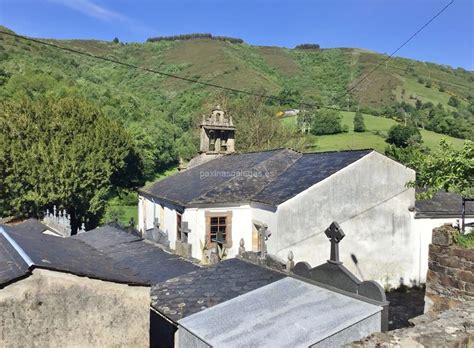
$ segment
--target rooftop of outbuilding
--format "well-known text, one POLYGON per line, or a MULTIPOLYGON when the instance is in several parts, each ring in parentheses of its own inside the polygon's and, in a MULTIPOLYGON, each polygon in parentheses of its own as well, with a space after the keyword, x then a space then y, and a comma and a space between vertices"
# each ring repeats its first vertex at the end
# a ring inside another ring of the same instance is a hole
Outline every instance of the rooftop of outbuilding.
POLYGON ((109 257, 117 267, 123 267, 128 269, 139 279, 144 282, 151 284, 156 284, 164 281, 187 273, 199 269, 199 266, 181 257, 166 251, 159 247, 149 242, 144 240, 140 237, 116 226, 105 225, 93 230, 82 233, 70 238, 79 240, 109 257))
MULTIPOLYGON (((446 192, 442 191, 435 193, 431 199, 417 200, 415 204, 416 218, 460 218, 462 211, 462 196, 456 193, 446 192)), ((466 202, 466 216, 470 217, 474 217, 474 202, 466 202)))
POLYGON ((213 266, 199 269, 176 278, 170 279, 152 287, 152 307, 163 315, 175 322, 183 318, 211 307, 284 278, 285 274, 275 271, 235 258, 223 261, 213 266))
POLYGON ((114 260, 82 241, 69 238, 63 238, 40 233, 38 229, 28 229, 27 224, 23 225, 1 225, 2 230, 0 242, 1 246, 0 250, 3 270, 7 269, 9 275, 0 281, 3 284, 28 275, 33 268, 41 268, 78 275, 101 280, 134 285, 148 285, 143 281, 134 275, 131 269, 117 264, 114 260))

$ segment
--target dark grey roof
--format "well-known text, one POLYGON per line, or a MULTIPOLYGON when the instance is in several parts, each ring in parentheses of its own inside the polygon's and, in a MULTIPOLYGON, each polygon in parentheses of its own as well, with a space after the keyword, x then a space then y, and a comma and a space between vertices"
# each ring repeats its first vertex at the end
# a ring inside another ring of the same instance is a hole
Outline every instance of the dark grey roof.
MULTIPOLYGON (((89 245, 79 240, 68 238, 64 238, 38 233, 34 230, 29 233, 23 227, 25 226, 12 225, 8 226, 2 225, 8 235, 31 260, 32 264, 30 268, 36 267, 70 273, 81 276, 115 282, 140 285, 146 283, 134 275, 132 271, 124 267, 117 265, 113 260, 89 245)), ((18 250, 15 251, 19 254, 18 250)))
POLYGON ((156 285, 152 287, 152 306, 158 311, 170 319, 176 322, 178 320, 203 310, 284 278, 284 274, 235 258, 221 262, 214 266, 200 269, 156 285))
MULTIPOLYGON (((416 200, 415 207, 417 218, 441 218, 446 217, 461 218, 462 206, 462 198, 459 194, 440 191, 434 195, 431 199, 421 200, 416 200)), ((466 202, 466 216, 474 216, 474 202, 466 202)))
POLYGON ((15 250, 7 239, 4 235, 0 234, 0 288, 21 277, 27 274, 29 269, 28 265, 22 258, 15 250))
POLYGON ((78 239, 84 242, 103 253, 113 260, 118 267, 125 267, 133 271, 134 275, 144 282, 155 284, 187 273, 196 270, 200 267, 178 256, 165 251, 158 247, 136 236, 116 227, 110 226, 104 226, 72 237, 72 239, 78 239))
POLYGON ((157 182, 139 190, 143 194, 167 200, 181 206, 187 206, 205 203, 225 203, 248 202, 254 201, 276 206, 282 203, 368 154, 374 150, 362 150, 303 154, 289 149, 278 149, 269 151, 239 154, 226 155, 189 169, 157 182))
POLYGON ((3 226, 6 231, 13 230, 20 232, 27 233, 41 233, 47 230, 51 230, 49 228, 38 220, 36 219, 28 219, 19 223, 10 225, 3 225, 3 226))

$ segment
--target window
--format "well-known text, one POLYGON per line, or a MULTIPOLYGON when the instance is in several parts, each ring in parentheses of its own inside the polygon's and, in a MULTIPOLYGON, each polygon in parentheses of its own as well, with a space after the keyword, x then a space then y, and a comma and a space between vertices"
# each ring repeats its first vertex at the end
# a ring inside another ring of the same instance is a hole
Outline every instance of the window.
POLYGON ((181 233, 181 229, 182 215, 178 213, 177 212, 177 217, 176 221, 177 223, 176 227, 177 233, 177 240, 181 241, 182 239, 181 233))
POLYGON ((222 236, 224 247, 228 248, 232 247, 232 214, 231 210, 226 212, 205 212, 206 222, 206 236, 205 240, 208 247, 215 247, 215 241, 218 235, 222 236))
POLYGON ((218 232, 220 232, 221 236, 224 241, 226 241, 226 225, 227 227, 226 221, 226 217, 224 216, 222 217, 211 217, 210 220, 210 241, 214 242, 218 236, 218 232))

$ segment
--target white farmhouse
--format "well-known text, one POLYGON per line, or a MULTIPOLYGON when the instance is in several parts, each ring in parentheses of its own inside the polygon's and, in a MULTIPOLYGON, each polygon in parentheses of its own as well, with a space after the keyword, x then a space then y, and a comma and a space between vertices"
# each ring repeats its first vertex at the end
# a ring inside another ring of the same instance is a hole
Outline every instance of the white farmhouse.
POLYGON ((338 222, 347 235, 340 256, 346 267, 363 279, 376 279, 386 286, 395 287, 402 281, 406 284, 423 282, 425 277, 422 271, 421 243, 424 242, 417 231, 413 229, 415 198, 414 189, 406 187, 406 183, 416 178, 414 171, 372 150, 363 150, 319 153, 302 153, 287 149, 238 154, 221 151, 213 147, 210 161, 202 160, 209 149, 203 147, 199 164, 139 190, 139 229, 146 236, 154 236, 153 231, 165 236, 170 247, 179 253, 198 259, 203 259, 203 247, 214 248, 217 239, 227 250, 227 257, 233 257, 238 253, 240 240, 244 241, 246 250, 261 251, 265 248, 267 252, 283 259, 292 251, 296 262, 305 261, 313 265, 323 263, 329 258, 324 230, 334 221, 338 222), (261 238, 266 227, 268 238, 265 242, 261 238))

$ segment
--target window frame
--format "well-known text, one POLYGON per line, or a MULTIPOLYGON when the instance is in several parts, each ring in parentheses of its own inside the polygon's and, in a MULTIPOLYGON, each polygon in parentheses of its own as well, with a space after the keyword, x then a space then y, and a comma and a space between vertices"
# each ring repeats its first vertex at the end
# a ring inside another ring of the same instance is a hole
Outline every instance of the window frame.
POLYGON ((225 218, 225 225, 218 224, 217 226, 225 226, 225 241, 222 245, 226 248, 232 248, 232 211, 225 211, 223 212, 205 212, 206 228, 206 235, 205 237, 206 245, 211 248, 216 246, 216 243, 211 241, 211 218, 225 218))

